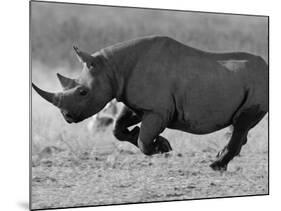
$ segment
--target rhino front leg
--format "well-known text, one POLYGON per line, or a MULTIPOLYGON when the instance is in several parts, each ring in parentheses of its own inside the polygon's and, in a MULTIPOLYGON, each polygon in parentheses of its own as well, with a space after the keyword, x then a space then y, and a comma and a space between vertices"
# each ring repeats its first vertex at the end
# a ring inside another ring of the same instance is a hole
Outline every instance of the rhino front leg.
POLYGON ((164 122, 162 117, 158 114, 150 113, 151 114, 146 114, 143 118, 141 125, 140 132, 138 140, 138 146, 142 152, 146 155, 151 155, 159 153, 163 153, 171 151, 172 149, 168 141, 168 140, 161 136, 158 135, 162 132, 163 132, 166 127, 166 123, 164 122))
POLYGON ((113 132, 114 135, 118 140, 123 141, 127 141, 137 146, 137 141, 139 134, 140 129, 138 126, 134 127, 131 131, 127 128, 130 127, 141 122, 141 117, 136 114, 130 109, 128 107, 124 106, 124 107, 117 119, 115 125, 113 132))

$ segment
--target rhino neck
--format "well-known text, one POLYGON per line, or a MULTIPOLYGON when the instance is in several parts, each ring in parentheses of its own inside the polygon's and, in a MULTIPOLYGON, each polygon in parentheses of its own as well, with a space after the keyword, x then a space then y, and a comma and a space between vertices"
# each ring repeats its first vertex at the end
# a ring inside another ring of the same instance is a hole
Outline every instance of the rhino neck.
POLYGON ((121 43, 105 48, 101 52, 103 53, 107 60, 111 70, 111 78, 114 96, 117 100, 122 102, 126 101, 126 84, 128 84, 128 81, 139 59, 144 53, 147 46, 146 43, 139 39, 128 41, 127 42, 121 43))

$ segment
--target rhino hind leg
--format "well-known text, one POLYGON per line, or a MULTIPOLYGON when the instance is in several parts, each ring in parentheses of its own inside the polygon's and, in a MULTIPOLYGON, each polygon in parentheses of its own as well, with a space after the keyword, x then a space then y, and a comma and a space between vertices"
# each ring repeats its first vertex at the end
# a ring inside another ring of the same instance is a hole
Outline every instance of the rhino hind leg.
POLYGON ((234 116, 233 125, 234 129, 230 140, 228 144, 226 145, 222 151, 218 153, 216 161, 213 162, 210 166, 212 169, 217 170, 227 170, 227 166, 230 161, 236 156, 240 153, 242 146, 247 143, 247 137, 249 130, 255 126, 265 115, 266 111, 261 110, 258 105, 253 106, 246 108, 248 109, 243 109, 243 108, 234 116))

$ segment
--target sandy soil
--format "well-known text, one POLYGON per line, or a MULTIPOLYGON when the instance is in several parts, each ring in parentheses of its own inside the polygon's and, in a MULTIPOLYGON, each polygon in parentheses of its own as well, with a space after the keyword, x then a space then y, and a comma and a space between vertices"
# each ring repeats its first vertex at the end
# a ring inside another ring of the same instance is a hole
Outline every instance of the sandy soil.
MULTIPOLYGON (((198 136, 198 145, 192 147, 189 141, 184 146, 179 142, 171 142, 174 152, 149 157, 142 154, 136 149, 128 144, 122 143, 105 145, 100 142, 100 147, 96 147, 94 151, 77 154, 73 151, 53 146, 46 147, 33 157, 32 166, 32 209, 42 208, 97 205, 176 200, 247 195, 268 194, 268 162, 267 139, 267 123, 265 119, 249 136, 249 142, 243 149, 240 156, 236 157, 229 165, 227 172, 215 172, 209 166, 214 159, 218 149, 214 145, 213 139, 221 136, 223 132, 209 137, 209 141, 202 142, 198 136)), ((179 136, 180 133, 170 132, 166 135, 170 140, 175 138, 182 139, 188 135, 179 136)), ((225 142, 221 142, 217 147, 222 147, 225 142)))

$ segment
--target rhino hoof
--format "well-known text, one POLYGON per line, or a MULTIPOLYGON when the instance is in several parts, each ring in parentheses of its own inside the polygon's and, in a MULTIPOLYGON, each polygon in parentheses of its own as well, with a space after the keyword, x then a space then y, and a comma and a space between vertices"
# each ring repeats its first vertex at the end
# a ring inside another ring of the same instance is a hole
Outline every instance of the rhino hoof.
POLYGON ((172 150, 172 148, 170 144, 167 139, 161 136, 158 136, 155 141, 155 149, 157 153, 164 153, 168 152, 172 150))
POLYGON ((218 171, 226 171, 227 169, 227 164, 222 164, 221 162, 217 161, 213 162, 210 166, 213 170, 218 171))

